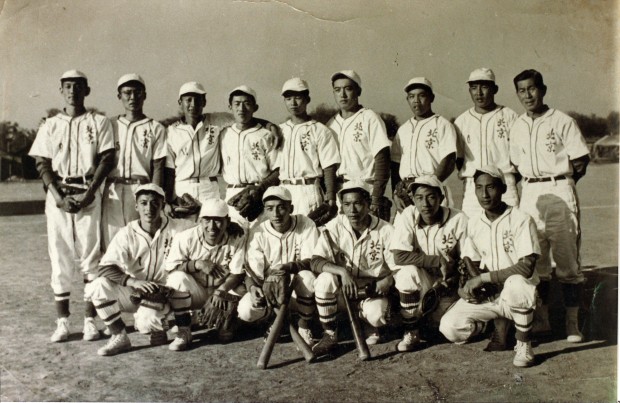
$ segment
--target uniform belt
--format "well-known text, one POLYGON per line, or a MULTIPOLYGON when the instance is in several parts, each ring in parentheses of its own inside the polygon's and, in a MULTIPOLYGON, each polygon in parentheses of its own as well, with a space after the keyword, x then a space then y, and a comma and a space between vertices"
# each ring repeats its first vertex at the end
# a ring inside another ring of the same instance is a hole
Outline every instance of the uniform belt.
POLYGON ((311 178, 303 178, 285 179, 281 180, 282 185, 283 184, 290 185, 299 185, 303 184, 306 185, 313 184, 320 180, 320 177, 315 177, 311 178))
POLYGON ((150 183, 150 179, 148 178, 143 177, 139 178, 130 178, 112 177, 108 177, 108 182, 119 184, 131 185, 138 184, 145 184, 150 183))
MULTIPOLYGON (((350 181, 350 179, 347 179, 342 176, 338 176, 337 178, 336 176, 336 182, 339 183, 344 183, 350 181)), ((374 179, 363 179, 363 183, 364 182, 368 184, 372 184, 374 183, 374 179)))
POLYGON ((217 177, 213 176, 212 177, 208 177, 194 178, 194 177, 183 180, 184 181, 186 181, 190 183, 197 183, 210 181, 212 182, 216 182, 218 181, 217 177))
POLYGON ((557 175, 559 176, 552 177, 532 178, 524 178, 527 183, 548 182, 553 181, 564 180, 568 178, 564 175, 557 175))
POLYGON ((227 188, 244 188, 250 186, 256 186, 259 184, 257 183, 241 183, 239 184, 229 184, 228 183, 227 188))
POLYGON ((62 177, 59 175, 55 173, 56 180, 62 183, 67 184, 80 184, 85 185, 89 184, 92 180, 93 179, 93 175, 74 177, 62 177))

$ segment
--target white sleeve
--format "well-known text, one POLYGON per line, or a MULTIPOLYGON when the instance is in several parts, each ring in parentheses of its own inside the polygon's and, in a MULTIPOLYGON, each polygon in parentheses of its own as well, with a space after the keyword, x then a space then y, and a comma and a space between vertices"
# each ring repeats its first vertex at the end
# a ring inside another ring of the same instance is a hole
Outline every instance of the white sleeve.
POLYGON ((367 119, 367 128, 369 136, 369 146, 371 150, 373 157, 377 155, 380 151, 386 147, 391 147, 391 142, 387 136, 387 132, 386 127, 384 122, 379 115, 372 111, 369 111, 367 119))
POLYGON ((392 250, 413 251, 413 246, 415 234, 413 226, 415 225, 414 206, 409 206, 400 214, 394 219, 394 228, 389 249, 392 250))
POLYGON ((247 265, 258 278, 263 279, 265 278, 265 271, 268 266, 268 262, 261 244, 265 241, 262 235, 259 231, 251 231, 246 253, 247 265))
POLYGON ((49 123, 47 121, 42 124, 38 130, 37 134, 29 152, 29 155, 35 157, 53 158, 53 146, 50 137, 49 127, 49 123))

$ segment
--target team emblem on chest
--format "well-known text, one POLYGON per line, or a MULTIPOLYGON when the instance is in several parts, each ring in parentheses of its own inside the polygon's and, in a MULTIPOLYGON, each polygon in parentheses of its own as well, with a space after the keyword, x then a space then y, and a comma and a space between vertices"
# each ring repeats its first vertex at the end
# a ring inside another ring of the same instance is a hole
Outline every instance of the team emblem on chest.
POLYGON ((551 130, 546 136, 546 140, 545 144, 547 152, 555 152, 556 148, 557 141, 554 130, 552 128, 551 130))
POLYGON ((448 253, 455 247, 456 243, 456 239, 453 233, 449 232, 450 233, 444 234, 441 237, 441 243, 440 248, 443 252, 447 254, 448 253))
POLYGON ((357 122, 354 127, 355 132, 353 135, 353 140, 356 142, 361 142, 361 140, 363 133, 362 124, 361 122, 357 122))
POLYGON ((86 137, 87 141, 89 144, 93 144, 94 140, 94 133, 93 128, 89 125, 87 125, 86 128, 86 137))
POLYGON ((262 151, 259 143, 258 141, 251 144, 251 154, 254 160, 261 160, 262 158, 262 151))
POLYGON ((428 149, 433 149, 438 142, 437 135, 437 130, 436 128, 434 129, 429 129, 429 130, 426 137, 425 143, 425 147, 428 149))
POLYGON ((310 147, 310 133, 308 132, 304 132, 300 137, 300 144, 302 151, 308 151, 310 147))
POLYGON ((380 241, 371 240, 368 249, 367 254, 370 261, 373 262, 377 261, 381 258, 382 254, 382 246, 380 241))
POLYGON ((514 238, 512 233, 508 230, 507 230, 503 232, 502 237, 504 251, 507 253, 511 253, 514 252, 514 238))
POLYGON ((149 146, 150 141, 153 135, 151 130, 143 129, 141 139, 141 144, 142 148, 146 151, 146 150, 149 146))
POLYGON ((497 127, 497 137, 501 139, 507 137, 507 130, 506 123, 504 118, 499 118, 496 123, 497 127))

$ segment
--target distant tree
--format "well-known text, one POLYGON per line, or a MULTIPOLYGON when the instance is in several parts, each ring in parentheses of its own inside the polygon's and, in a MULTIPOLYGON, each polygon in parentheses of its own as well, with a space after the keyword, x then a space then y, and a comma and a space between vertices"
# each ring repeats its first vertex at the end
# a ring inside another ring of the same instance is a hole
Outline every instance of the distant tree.
POLYGON ((606 120, 607 120, 607 125, 609 135, 610 134, 616 134, 620 133, 620 116, 619 112, 615 111, 611 112, 610 112, 606 120))
MULTIPOLYGON (((234 118, 232 114, 228 112, 214 112, 212 113, 207 113, 210 119, 210 123, 216 126, 224 127, 229 126, 234 123, 234 118)), ((177 115, 169 117, 159 121, 163 126, 167 127, 179 120, 183 117, 183 114, 179 112, 177 115)))
POLYGON ((386 126, 388 138, 391 140, 393 140, 397 132, 400 125, 396 116, 388 113, 379 113, 380 116, 384 122, 386 126))
POLYGON ((338 111, 338 109, 327 104, 321 102, 310 114, 310 116, 317 121, 321 123, 326 124, 338 111))
POLYGON ((568 112, 568 115, 572 117, 576 120, 578 126, 582 132, 582 133, 588 142, 591 142, 608 134, 608 123, 606 119, 593 114, 589 116, 575 112, 568 112))

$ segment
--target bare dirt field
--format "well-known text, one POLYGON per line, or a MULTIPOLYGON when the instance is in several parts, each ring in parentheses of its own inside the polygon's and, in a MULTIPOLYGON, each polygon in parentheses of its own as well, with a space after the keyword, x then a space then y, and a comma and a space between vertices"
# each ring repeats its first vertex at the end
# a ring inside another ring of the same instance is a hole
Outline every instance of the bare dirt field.
MULTIPOLYGON (((208 334, 199 333, 191 351, 173 354, 166 346, 150 348, 147 337, 134 332, 130 335, 133 351, 114 357, 98 357, 95 351, 106 341, 86 342, 81 340, 82 313, 83 307, 81 285, 77 275, 72 296, 72 337, 68 343, 51 344, 48 339, 54 328, 54 310, 49 282, 49 264, 44 215, 0 217, 0 286, 3 291, 0 297, 0 352, 1 356, 0 397, 2 401, 328 401, 374 402, 413 401, 455 402, 466 401, 617 401, 617 341, 593 340, 577 345, 569 345, 558 337, 535 344, 536 365, 525 370, 512 367, 513 352, 483 353, 486 339, 460 346, 437 342, 420 351, 402 354, 394 352, 398 334, 394 334, 389 342, 371 348, 373 360, 359 362, 351 340, 343 341, 333 359, 306 364, 291 342, 277 345, 267 370, 256 369, 256 361, 263 343, 257 332, 249 332, 226 346, 212 341, 208 334)), ((578 185, 582 208, 583 240, 582 244, 583 264, 589 267, 618 267, 618 164, 590 166, 587 177, 578 185)), ((455 191, 461 187, 453 181, 455 191)))

